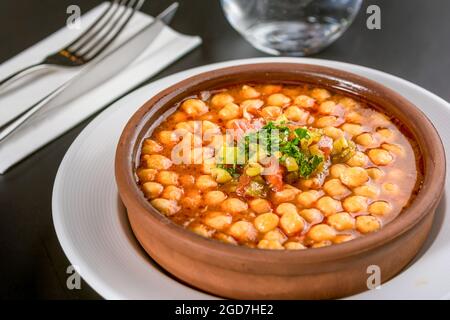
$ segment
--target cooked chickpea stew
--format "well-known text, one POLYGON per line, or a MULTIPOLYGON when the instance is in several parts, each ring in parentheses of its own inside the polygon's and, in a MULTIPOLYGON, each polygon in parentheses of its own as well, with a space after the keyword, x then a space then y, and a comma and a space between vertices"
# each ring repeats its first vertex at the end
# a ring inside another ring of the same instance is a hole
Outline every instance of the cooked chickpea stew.
POLYGON ((399 123, 366 103, 340 93, 303 84, 257 84, 234 85, 224 89, 201 92, 180 102, 173 113, 143 140, 136 176, 139 186, 151 205, 176 223, 202 236, 231 244, 263 249, 292 250, 323 247, 348 241, 379 230, 396 217, 409 205, 420 187, 422 179, 420 159, 415 142, 407 136, 399 123))

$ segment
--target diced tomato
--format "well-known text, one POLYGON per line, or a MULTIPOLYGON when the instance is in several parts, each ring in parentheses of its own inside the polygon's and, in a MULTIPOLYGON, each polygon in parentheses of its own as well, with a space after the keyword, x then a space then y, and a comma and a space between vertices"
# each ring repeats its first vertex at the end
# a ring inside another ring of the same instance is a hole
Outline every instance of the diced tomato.
POLYGON ((245 196, 247 186, 250 184, 251 180, 251 178, 247 175, 244 173, 239 177, 239 181, 236 189, 236 193, 240 196, 245 196))
POLYGON ((234 139, 238 140, 240 139, 247 134, 253 131, 256 131, 260 129, 264 126, 264 120, 262 119, 255 119, 251 121, 250 121, 246 119, 234 119, 236 120, 231 120, 230 124, 228 125, 228 129, 232 129, 234 130, 233 135, 234 139))
POLYGON ((283 188, 283 175, 285 170, 284 167, 283 167, 278 164, 274 164, 273 161, 279 161, 276 159, 272 160, 271 159, 271 165, 277 165, 276 171, 272 174, 266 175, 264 177, 266 181, 274 192, 281 191, 283 188))

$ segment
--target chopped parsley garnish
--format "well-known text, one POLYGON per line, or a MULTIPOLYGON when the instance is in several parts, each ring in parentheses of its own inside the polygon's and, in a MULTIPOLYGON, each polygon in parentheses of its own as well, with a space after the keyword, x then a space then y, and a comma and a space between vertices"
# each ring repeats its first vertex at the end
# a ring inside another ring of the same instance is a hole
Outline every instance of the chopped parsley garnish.
POLYGON ((324 159, 322 156, 311 154, 307 147, 312 142, 308 141, 312 138, 313 134, 305 128, 298 128, 292 131, 283 123, 277 124, 270 122, 258 131, 250 133, 244 137, 244 142, 240 145, 245 148, 244 151, 247 159, 251 158, 252 154, 252 144, 259 144, 262 148, 269 156, 274 155, 277 151, 281 152, 280 160, 283 162, 288 157, 294 158, 298 166, 298 173, 300 177, 307 178, 317 169, 324 159), (289 138, 292 134, 293 131, 294 139, 289 140, 289 138), (302 148, 302 144, 306 146, 306 148, 302 148))

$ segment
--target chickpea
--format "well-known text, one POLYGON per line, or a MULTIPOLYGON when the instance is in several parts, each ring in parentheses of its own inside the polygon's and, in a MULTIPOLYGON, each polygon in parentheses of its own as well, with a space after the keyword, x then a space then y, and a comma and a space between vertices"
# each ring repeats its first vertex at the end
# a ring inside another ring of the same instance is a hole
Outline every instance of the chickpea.
POLYGON ((218 230, 222 230, 227 227, 232 223, 232 217, 231 215, 220 212, 208 212, 204 219, 204 223, 208 226, 214 229, 218 230))
POLYGON ((236 245, 238 244, 234 238, 228 235, 221 232, 217 232, 216 234, 215 232, 215 239, 216 239, 222 242, 229 244, 236 245))
POLYGON ((316 242, 328 241, 333 240, 333 239, 336 235, 336 231, 330 226, 326 224, 317 224, 319 225, 312 226, 307 234, 307 237, 313 241, 316 242))
POLYGON ((285 95, 281 93, 273 93, 275 94, 271 94, 267 99, 267 103, 268 105, 277 106, 283 106, 287 104, 291 101, 291 99, 285 95))
POLYGON ((289 250, 302 250, 307 248, 302 244, 298 242, 292 241, 285 243, 284 247, 289 250))
POLYGON ((320 248, 324 247, 329 246, 333 243, 332 242, 327 240, 328 241, 323 241, 315 243, 310 247, 312 248, 320 248))
POLYGON ((346 108, 348 110, 355 108, 358 104, 357 103, 354 99, 347 97, 345 97, 339 100, 339 104, 340 104, 346 108))
POLYGON ((264 213, 271 212, 272 210, 270 202, 264 199, 258 198, 251 200, 249 204, 251 209, 257 213, 259 214, 264 213))
POLYGON ((370 214, 377 216, 383 216, 388 214, 392 211, 392 207, 388 202, 384 201, 376 201, 370 204, 368 209, 370 214))
POLYGON ((338 120, 336 116, 324 116, 317 119, 316 118, 316 123, 315 123, 318 128, 322 128, 330 126, 337 126, 338 124, 338 120))
POLYGON ((357 136, 355 140, 356 143, 365 147, 372 146, 375 142, 375 140, 372 134, 365 132, 367 133, 363 133, 357 136))
POLYGON ((336 244, 343 243, 351 240, 355 238, 355 236, 351 234, 340 234, 336 236, 333 241, 336 244))
POLYGON ((260 108, 264 105, 264 101, 259 99, 247 99, 240 103, 241 110, 242 109, 255 110, 260 108))
POLYGON ((336 140, 344 136, 344 132, 341 129, 330 126, 324 128, 323 131, 325 135, 330 137, 334 140, 336 140))
POLYGON ((205 174, 210 175, 212 172, 212 168, 213 170, 216 166, 216 164, 212 161, 203 161, 202 168, 202 172, 205 174))
POLYGON ((384 140, 382 141, 387 141, 387 142, 391 141, 395 138, 395 134, 392 130, 385 128, 381 128, 377 130, 377 134, 384 140))
POLYGON ((198 208, 201 204, 202 202, 202 198, 198 191, 199 190, 189 190, 185 192, 185 196, 180 200, 181 205, 185 208, 190 209, 194 209, 198 208))
POLYGON ((318 179, 316 176, 315 178, 307 179, 301 179, 298 184, 299 184, 302 189, 319 189, 322 185, 324 181, 322 180, 324 179, 318 179))
POLYGON ((263 239, 268 240, 275 240, 281 243, 282 245, 288 239, 286 235, 279 229, 278 228, 276 229, 268 232, 264 235, 263 239))
POLYGON ((368 175, 366 171, 362 168, 360 167, 351 167, 347 168, 341 173, 340 178, 341 182, 347 186, 351 188, 353 188, 361 185, 368 181, 368 175))
POLYGON ((373 149, 369 150, 368 155, 370 159, 374 164, 379 165, 387 165, 393 161, 393 157, 388 151, 381 149, 373 149))
POLYGON ((239 92, 240 96, 244 99, 249 99, 256 98, 260 96, 260 94, 256 89, 252 87, 247 85, 243 85, 239 92))
POLYGON ((252 242, 256 240, 257 232, 252 223, 245 221, 238 221, 231 225, 232 226, 228 229, 228 233, 232 236, 239 241, 244 242, 252 242))
POLYGON ((261 92, 266 95, 271 95, 271 94, 280 92, 282 90, 282 86, 280 85, 279 85, 267 84, 269 85, 265 85, 261 88, 261 92))
POLYGON ((188 119, 188 115, 184 112, 182 111, 178 111, 174 113, 168 118, 175 123, 182 122, 182 121, 186 121, 188 119))
MULTIPOLYGON (((200 129, 201 122, 197 121, 184 121, 186 122, 181 122, 176 124, 175 129, 176 127, 176 132, 178 136, 184 136, 187 133, 195 133, 193 132, 199 129, 200 129)), ((191 134, 187 137, 192 138, 191 134)), ((183 140, 186 141, 185 138, 183 137, 183 140)))
POLYGON ((351 196, 344 199, 343 204, 344 209, 349 212, 352 213, 367 211, 367 198, 362 196, 351 196))
POLYGON ((211 100, 211 105, 215 108, 219 108, 223 107, 227 104, 232 103, 234 102, 234 98, 230 94, 223 92, 214 95, 211 100))
POLYGON ((218 184, 217 183, 213 178, 211 175, 202 175, 197 178, 196 185, 200 190, 206 190, 208 189, 217 187, 218 184))
POLYGON ((334 228, 339 231, 348 230, 354 229, 355 225, 355 220, 349 213, 345 212, 341 212, 329 216, 327 219, 327 223, 334 228))
POLYGON ((283 87, 281 92, 287 96, 288 96, 293 99, 300 94, 302 90, 300 88, 296 87, 283 87))
POLYGON ((188 115, 193 117, 202 115, 208 112, 208 108, 205 103, 201 100, 197 99, 186 99, 181 105, 181 107, 188 115))
POLYGON ((362 152, 358 151, 356 151, 354 155, 346 162, 349 166, 354 167, 362 167, 366 166, 369 160, 367 156, 367 155, 362 152))
POLYGON ((173 131, 167 130, 163 130, 158 133, 158 141, 165 145, 169 145, 173 144, 178 141, 178 139, 177 134, 173 131))
POLYGON ((314 190, 310 190, 301 193, 297 195, 296 200, 297 203, 302 206, 308 208, 314 205, 315 202, 319 199, 320 195, 320 193, 318 191, 314 190))
POLYGON ((138 169, 137 171, 137 175, 139 179, 139 181, 143 183, 144 182, 153 181, 155 178, 158 171, 154 169, 138 169))
POLYGON ((195 180, 194 176, 186 174, 187 175, 183 175, 179 176, 179 181, 180 183, 184 188, 191 187, 195 184, 195 180))
POLYGON ((165 170, 171 167, 172 165, 172 161, 166 157, 161 155, 150 155, 147 160, 146 163, 148 168, 160 170, 165 170))
POLYGON ((183 194, 183 190, 175 186, 171 185, 170 185, 166 187, 162 193, 161 197, 170 200, 174 200, 179 201, 181 198, 183 194))
POLYGON ((403 157, 407 154, 406 153, 404 149, 401 145, 395 144, 391 144, 385 143, 381 145, 382 148, 391 152, 397 155, 398 156, 403 157))
POLYGON ((364 234, 374 232, 380 229, 381 225, 379 221, 376 217, 365 215, 367 216, 358 216, 356 219, 356 229, 360 232, 364 234))
POLYGON ((373 185, 362 185, 364 186, 360 186, 353 189, 354 194, 356 195, 363 196, 368 198, 375 199, 379 196, 380 192, 379 188, 377 186, 373 185))
MULTIPOLYGON (((215 123, 211 121, 207 120, 203 120, 201 123, 203 132, 204 132, 204 135, 210 134, 220 134, 221 132, 221 130, 219 126, 215 123)), ((201 138, 200 136, 200 141, 198 142, 201 142, 201 138)), ((227 106, 226 104, 225 108, 227 106)))
POLYGON ((284 112, 284 114, 286 117, 288 119, 295 122, 299 122, 306 123, 309 116, 309 113, 303 110, 296 106, 289 106, 284 112))
POLYGON ((279 117, 281 115, 282 111, 280 107, 274 106, 267 106, 269 107, 264 107, 261 111, 261 115, 265 118, 275 119, 279 117))
POLYGON ((157 199, 153 199, 150 203, 158 210, 168 216, 174 215, 174 214, 178 212, 181 208, 177 203, 176 201, 162 198, 155 198, 157 199))
POLYGON ((209 191, 205 196, 205 203, 210 206, 218 205, 224 201, 227 197, 222 191, 214 190, 216 191, 209 191))
POLYGON ((317 209, 318 209, 323 212, 325 216, 328 216, 337 212, 342 211, 342 209, 341 202, 332 198, 328 196, 324 196, 318 200, 316 205, 317 209))
POLYGON ((335 164, 330 167, 330 173, 331 177, 335 178, 339 178, 341 177, 341 173, 342 175, 348 167, 344 164, 335 164))
POLYGON ((281 217, 280 221, 280 225, 284 232, 288 235, 292 235, 303 230, 305 224, 303 218, 295 212, 285 212, 281 217))
POLYGON ((320 102, 322 102, 331 97, 331 95, 329 91, 325 89, 319 88, 314 88, 311 92, 311 97, 315 99, 320 102))
POLYGON ((164 188, 161 184, 154 182, 147 182, 142 185, 142 189, 145 194, 148 198, 155 198, 159 196, 162 192, 164 188))
POLYGON ((262 239, 264 240, 260 240, 257 246, 260 249, 280 250, 284 250, 285 249, 280 242, 279 242, 275 240, 268 240, 262 239))
POLYGON ((273 195, 273 200, 275 203, 279 203, 284 202, 293 201, 298 193, 300 192, 300 190, 296 188, 286 188, 278 192, 273 195))
POLYGON ((325 101, 320 104, 318 110, 319 113, 325 115, 329 115, 334 113, 336 106, 335 102, 331 101, 325 101))
POLYGON ((144 142, 142 149, 141 154, 150 154, 157 153, 163 150, 163 147, 157 142, 151 139, 146 139, 144 142))
POLYGON ((341 129, 345 131, 347 133, 353 136, 356 136, 362 133, 363 129, 361 125, 357 124, 349 123, 344 123, 341 127, 341 129))
POLYGON ((309 223, 312 224, 317 224, 323 221, 323 216, 320 210, 313 208, 309 209, 305 209, 301 210, 299 214, 309 223))
POLYGON ((279 205, 278 205, 276 209, 276 213, 281 216, 282 215, 286 213, 296 213, 298 212, 296 207, 294 204, 290 203, 283 203, 279 205))
POLYGON ((242 200, 235 198, 228 198, 222 203, 221 207, 223 211, 233 213, 237 213, 245 211, 249 208, 248 207, 247 203, 242 201, 242 200))
POLYGON ((397 185, 393 183, 387 182, 382 184, 382 192, 386 194, 395 195, 399 193, 399 189, 398 185, 397 185))
POLYGON ((196 224, 190 228, 191 230, 192 231, 201 236, 206 238, 210 238, 214 232, 214 230, 212 230, 208 229, 205 225, 201 224, 196 224))
POLYGON ((294 100, 294 104, 306 109, 314 107, 316 102, 315 99, 310 97, 306 95, 298 95, 294 100))
POLYGON ((329 195, 333 197, 338 197, 338 198, 342 197, 346 195, 350 192, 350 190, 342 184, 340 180, 335 178, 330 180, 326 181, 323 187, 324 191, 329 195))
POLYGON ((167 171, 163 170, 164 171, 159 171, 156 177, 156 180, 160 183, 164 185, 177 185, 178 183, 178 174, 175 172, 171 171, 167 171))
POLYGON ((375 180, 373 181, 377 181, 379 180, 384 176, 384 172, 380 169, 375 167, 371 168, 369 168, 366 170, 371 179, 375 180))
POLYGON ((344 116, 346 122, 351 123, 360 124, 362 123, 364 118, 363 117, 361 114, 355 111, 351 111, 347 113, 346 112, 345 118, 344 116))
POLYGON ((221 119, 226 120, 230 120, 238 118, 240 115, 240 110, 239 106, 234 103, 227 103, 223 108, 219 110, 218 114, 221 119))
POLYGON ((378 112, 375 112, 370 115, 370 121, 371 121, 373 126, 376 127, 386 127, 390 125, 391 123, 391 122, 387 116, 378 112))
POLYGON ((265 233, 272 230, 276 228, 279 222, 279 218, 276 214, 270 213, 263 213, 265 214, 261 214, 254 219, 254 224, 257 230, 261 232, 265 233))

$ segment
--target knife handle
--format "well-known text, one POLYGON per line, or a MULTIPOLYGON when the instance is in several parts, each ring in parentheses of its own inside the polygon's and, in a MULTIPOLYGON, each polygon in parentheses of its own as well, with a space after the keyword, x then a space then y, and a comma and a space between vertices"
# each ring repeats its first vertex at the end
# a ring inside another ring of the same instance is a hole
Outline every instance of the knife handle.
POLYGON ((33 105, 28 108, 0 128, 0 143, 10 135, 22 125, 33 115, 38 111, 61 92, 70 83, 68 81, 53 91, 33 105))
POLYGON ((50 66, 44 63, 37 63, 23 68, 11 74, 5 78, 0 80, 0 91, 17 80, 40 69, 46 68, 50 66))

